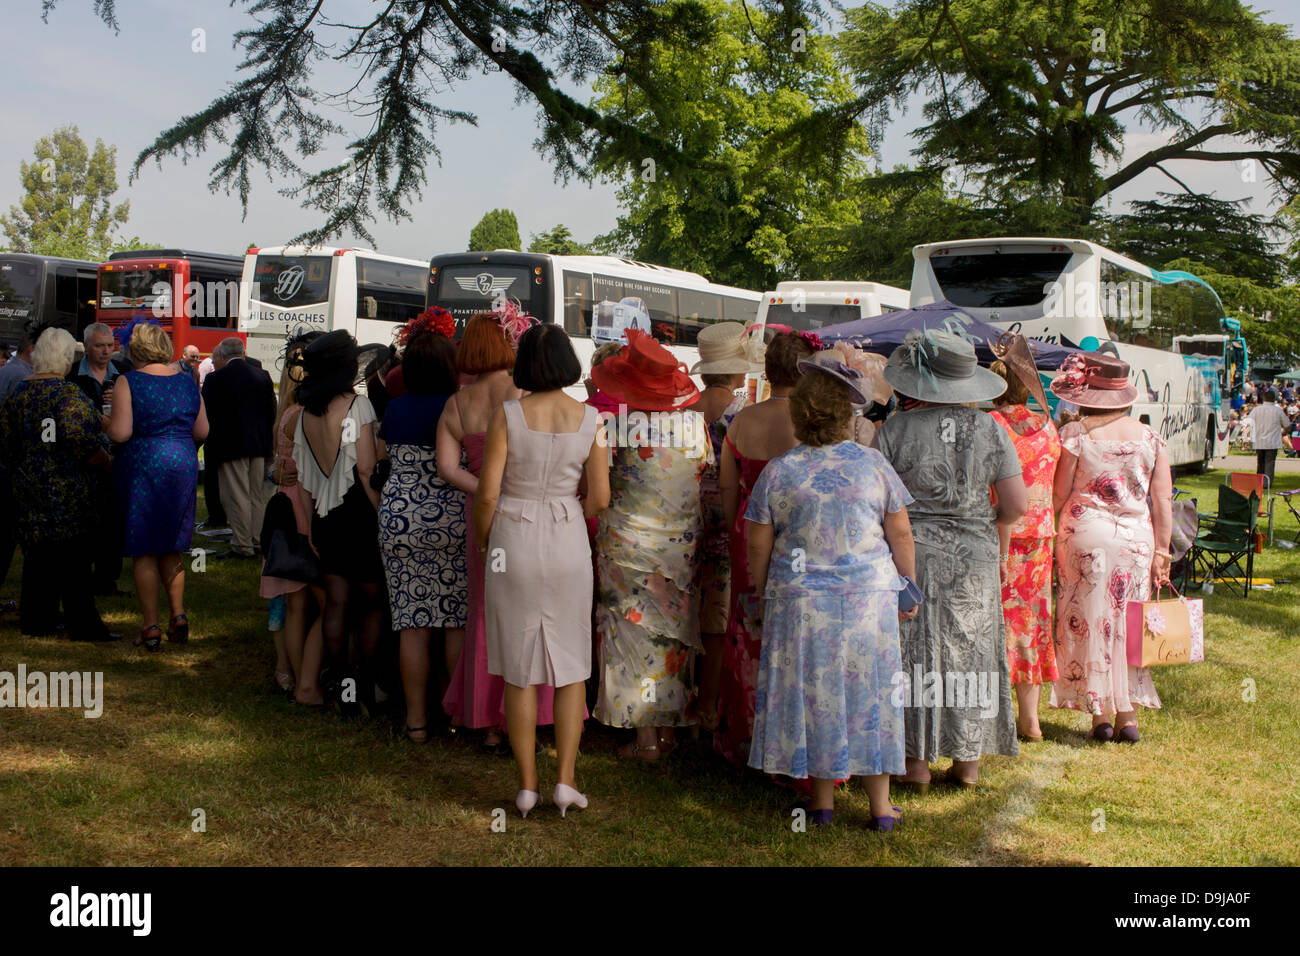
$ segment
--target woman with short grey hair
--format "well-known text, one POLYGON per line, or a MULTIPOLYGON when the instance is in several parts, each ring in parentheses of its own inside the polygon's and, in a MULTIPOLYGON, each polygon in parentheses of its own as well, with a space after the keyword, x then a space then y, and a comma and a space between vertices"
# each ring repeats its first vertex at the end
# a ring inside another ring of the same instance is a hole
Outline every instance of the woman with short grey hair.
POLYGON ((17 385, 0 413, 0 445, 12 483, 13 507, 24 555, 20 628, 23 635, 52 636, 65 632, 76 641, 102 641, 120 639, 122 635, 108 631, 97 611, 92 590, 91 562, 99 523, 93 491, 96 468, 106 467, 108 460, 100 416, 77 386, 64 380, 75 358, 75 340, 65 329, 47 329, 38 337, 32 356, 33 374, 17 385), (63 609, 63 622, 58 621, 60 603, 63 609))

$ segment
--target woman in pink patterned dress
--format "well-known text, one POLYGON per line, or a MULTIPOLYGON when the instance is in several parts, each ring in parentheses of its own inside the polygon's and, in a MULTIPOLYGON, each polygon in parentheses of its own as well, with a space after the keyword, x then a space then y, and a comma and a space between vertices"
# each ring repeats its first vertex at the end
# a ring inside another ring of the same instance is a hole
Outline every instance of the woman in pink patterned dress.
POLYGON ((1092 740, 1138 741, 1136 705, 1159 709, 1161 704, 1147 669, 1127 665, 1125 618, 1127 601, 1148 599, 1153 586, 1169 581, 1172 481, 1164 440, 1129 414, 1138 389, 1128 382, 1129 364, 1107 355, 1071 356, 1051 388, 1062 399, 1079 405, 1082 418, 1061 429, 1062 454, 1056 473, 1054 499, 1058 517, 1057 568, 1060 584, 1056 612, 1056 652, 1060 677, 1052 688, 1051 707, 1087 711, 1092 717, 1092 740))
POLYGON ((1001 360, 990 367, 1007 382, 1007 392, 994 400, 993 418, 1008 432, 1019 458, 1028 495, 1028 511, 1013 525, 999 526, 1003 608, 1010 676, 1018 701, 1017 729, 1022 740, 1041 741, 1038 711, 1041 685, 1057 680, 1051 613, 1052 542, 1055 532, 1052 504, 1053 484, 1061 448, 1060 438, 1049 416, 1029 411, 1029 390, 1018 374, 1001 360))

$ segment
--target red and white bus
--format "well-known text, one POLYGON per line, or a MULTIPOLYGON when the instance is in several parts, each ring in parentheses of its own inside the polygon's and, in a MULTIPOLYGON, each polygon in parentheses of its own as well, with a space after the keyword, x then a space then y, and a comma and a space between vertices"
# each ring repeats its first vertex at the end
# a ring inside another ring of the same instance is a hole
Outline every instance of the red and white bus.
POLYGON ((244 261, 244 256, 173 249, 150 249, 117 252, 99 266, 96 319, 117 330, 142 310, 159 320, 172 339, 176 358, 187 345, 195 345, 203 356, 210 355, 216 344, 231 336, 245 338, 238 325, 239 287, 244 261))

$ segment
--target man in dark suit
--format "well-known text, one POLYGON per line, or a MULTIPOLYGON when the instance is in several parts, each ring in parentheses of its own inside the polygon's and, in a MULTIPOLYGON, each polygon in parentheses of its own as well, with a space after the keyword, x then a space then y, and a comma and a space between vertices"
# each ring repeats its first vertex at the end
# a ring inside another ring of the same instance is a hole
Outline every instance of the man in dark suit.
POLYGON ((252 557, 261 527, 265 504, 264 487, 267 460, 273 453, 272 435, 276 413, 276 400, 270 375, 246 361, 244 344, 238 337, 224 339, 213 352, 214 370, 205 379, 202 389, 209 425, 206 453, 219 463, 220 497, 232 531, 232 548, 222 556, 252 557))

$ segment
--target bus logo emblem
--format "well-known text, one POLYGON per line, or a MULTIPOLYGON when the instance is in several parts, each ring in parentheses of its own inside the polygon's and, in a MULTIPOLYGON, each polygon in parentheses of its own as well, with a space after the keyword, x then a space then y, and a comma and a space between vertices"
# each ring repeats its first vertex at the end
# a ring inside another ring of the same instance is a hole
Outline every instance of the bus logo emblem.
POLYGON ((305 269, 301 266, 293 266, 281 272, 278 277, 274 292, 279 299, 286 300, 293 298, 299 291, 305 279, 305 269))
POLYGON ((463 291, 476 291, 485 296, 490 296, 503 292, 511 286, 515 280, 513 277, 496 277, 489 273, 480 273, 473 277, 455 277, 455 281, 463 291))

